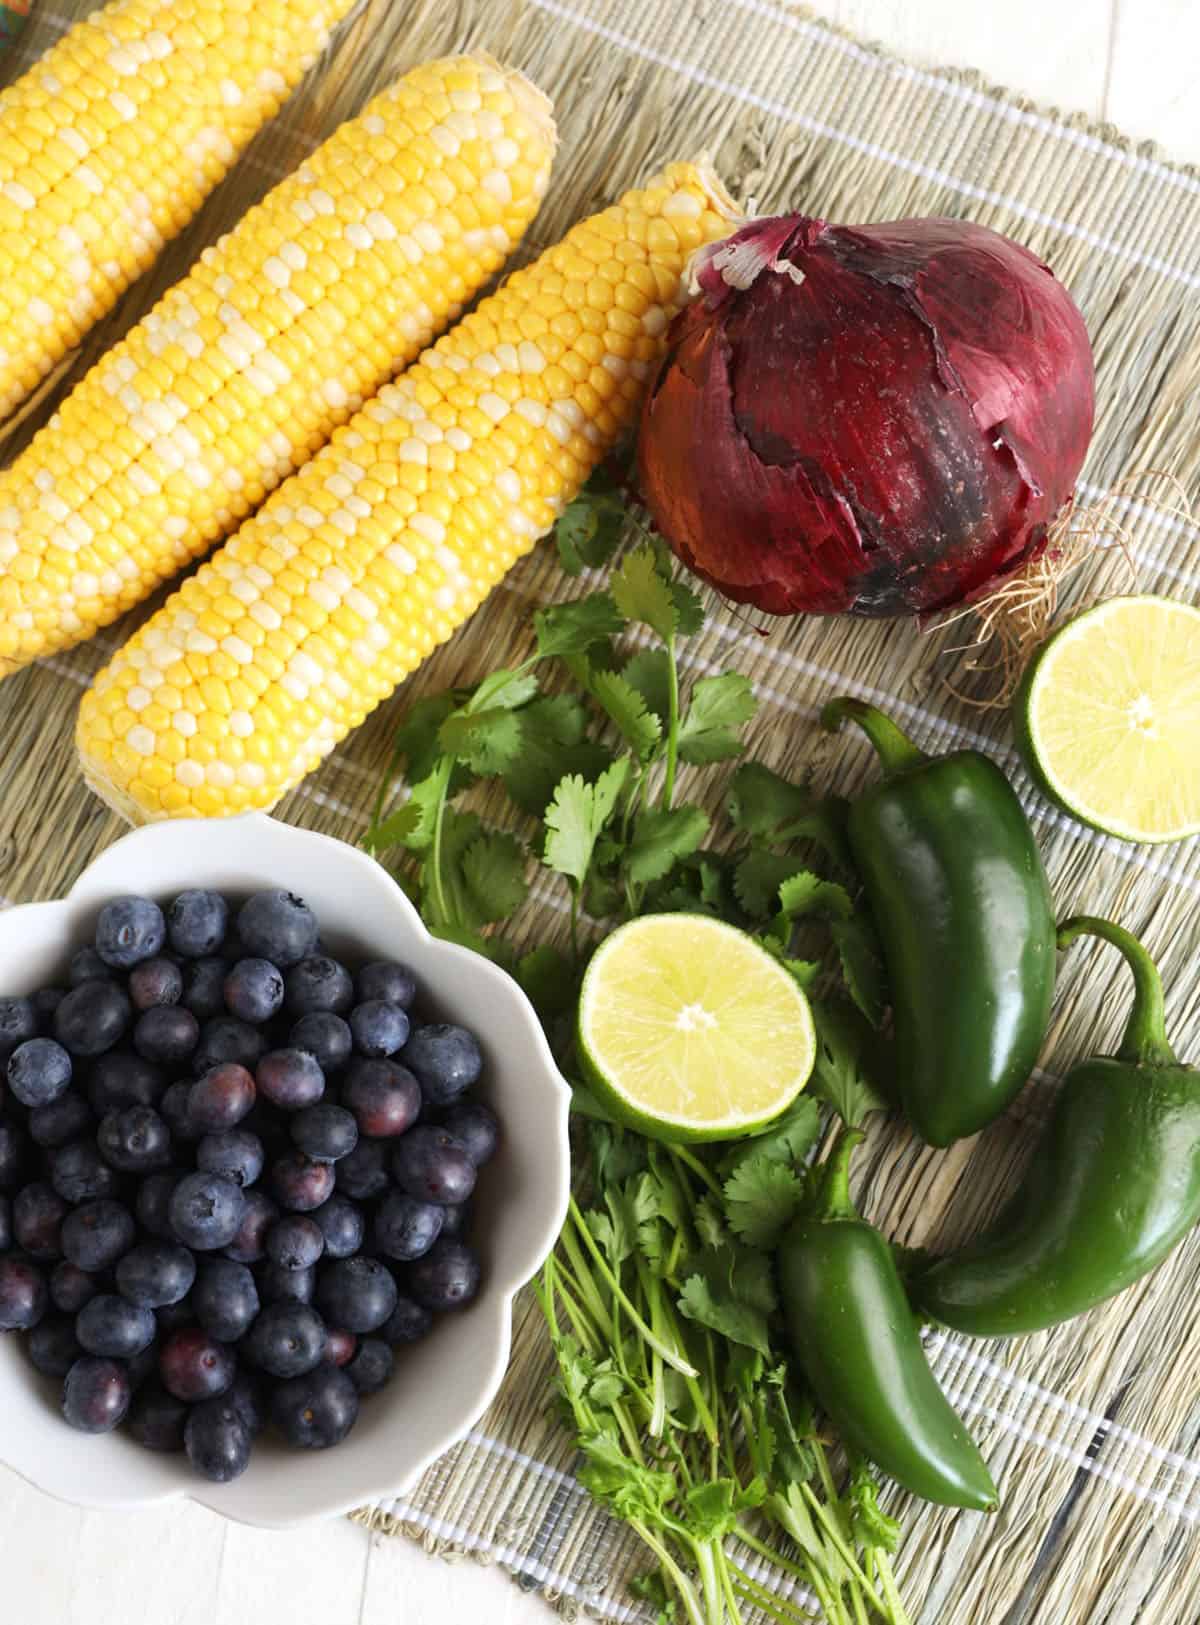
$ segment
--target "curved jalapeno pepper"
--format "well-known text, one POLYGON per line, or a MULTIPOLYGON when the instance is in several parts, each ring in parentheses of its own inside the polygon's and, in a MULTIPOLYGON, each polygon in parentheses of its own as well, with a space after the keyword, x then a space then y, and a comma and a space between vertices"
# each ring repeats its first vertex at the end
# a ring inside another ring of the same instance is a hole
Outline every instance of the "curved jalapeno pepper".
POLYGON ((1161 1262, 1200 1217, 1200 1071, 1179 1064, 1165 1037, 1162 985, 1155 965, 1136 938, 1111 922, 1081 916, 1064 923, 1057 940, 1064 949, 1080 935, 1095 935, 1118 947, 1134 973, 1135 997, 1125 1036, 1115 1058, 1092 1057, 1073 1068, 1060 1090, 1047 1128, 1015 1196, 990 1229, 956 1253, 936 1262, 918 1279, 913 1292, 921 1309, 943 1324, 977 1336, 1005 1336, 1043 1329, 1082 1313, 1130 1285, 1161 1262))
POLYGON ((979 1510, 995 1510, 996 1490, 982 1457, 933 1376, 890 1248, 880 1232, 857 1216, 848 1193, 848 1160, 862 1133, 845 1132, 825 1169, 815 1212, 796 1221, 785 1236, 776 1258, 789 1337, 816 1397, 846 1441, 909 1490, 933 1502, 979 1510))
POLYGON ((883 713, 858 701, 842 697, 825 706, 821 723, 830 729, 849 719, 861 726, 882 759, 886 776, 852 803, 848 825, 849 844, 881 936, 894 1010, 897 1085, 906 1115, 926 1143, 942 1147, 982 1129, 1005 1109, 1029 1078, 1047 1028, 1054 985, 1054 910, 1046 875, 1028 820, 1008 780, 990 758, 971 750, 931 758, 916 748, 883 713))

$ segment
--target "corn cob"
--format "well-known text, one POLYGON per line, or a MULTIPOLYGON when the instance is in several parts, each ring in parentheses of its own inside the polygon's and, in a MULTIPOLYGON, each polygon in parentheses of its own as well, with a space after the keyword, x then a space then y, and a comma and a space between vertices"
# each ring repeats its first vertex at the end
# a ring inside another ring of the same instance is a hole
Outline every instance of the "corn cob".
POLYGON ((83 698, 77 739, 85 775, 97 793, 134 822, 173 816, 213 816, 272 806, 468 617, 518 558, 530 550, 630 419, 682 292, 682 272, 693 249, 729 230, 729 206, 717 183, 692 165, 673 165, 648 185, 583 224, 469 315, 333 437, 122 649, 83 698))
POLYGON ((386 91, 243 219, 76 388, 53 419, 0 480, 0 674, 72 644, 114 619, 231 530, 398 369, 413 359, 503 262, 534 215, 547 183, 555 139, 548 104, 528 81, 483 57, 457 57, 426 64, 386 91))
POLYGON ((273 116, 357 0, 116 0, 75 25, 36 65, 0 94, 0 423, 5 420, 151 264, 165 243, 185 226, 262 125, 273 116))

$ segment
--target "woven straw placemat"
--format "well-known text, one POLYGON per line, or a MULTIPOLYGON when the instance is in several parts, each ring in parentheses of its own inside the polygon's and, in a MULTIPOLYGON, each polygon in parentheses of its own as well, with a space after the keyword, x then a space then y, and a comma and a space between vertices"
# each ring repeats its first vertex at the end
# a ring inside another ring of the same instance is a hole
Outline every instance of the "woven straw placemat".
MULTIPOLYGON (((1200 442, 1192 403, 1200 365, 1200 176, 1103 127, 1042 112, 963 73, 921 71, 876 52, 804 14, 757 0, 366 0, 364 14, 188 232, 86 347, 82 368, 280 174, 381 82, 425 56, 481 45, 529 72, 554 99, 563 141, 549 200, 524 249, 531 255, 595 202, 609 199, 666 160, 709 151, 732 186, 761 209, 799 208, 845 222, 934 213, 967 215, 1019 238, 1054 265, 1083 307, 1096 348, 1100 417, 1081 495, 1097 499, 1128 469, 1170 468, 1194 498, 1200 494, 1200 442)), ((1200 1616, 1199 1234, 1149 1279, 1076 1324, 1008 1346, 934 1335, 928 1347, 940 1379, 973 1426, 1003 1488, 1003 1510, 992 1520, 892 1502, 907 1524, 898 1569, 914 1618, 928 1625, 1193 1621, 1200 1616)), ((1160 956, 1173 1031, 1184 1053, 1200 1054, 1200 978, 1196 977, 1200 848, 1196 840, 1163 850, 1129 848, 1071 825, 1028 791, 1002 714, 969 709, 946 691, 956 632, 924 637, 911 625, 801 620, 760 630, 715 608, 712 624, 685 657, 698 672, 734 664, 754 679, 763 702, 751 744, 770 763, 851 790, 871 772, 865 749, 819 741, 814 712, 835 689, 883 701, 928 748, 981 744, 1012 770, 1033 814, 1061 906, 1120 916, 1160 956)), ((551 1396, 550 1364, 535 1305, 518 1303, 513 1364, 500 1398, 478 1427, 403 1499, 361 1515, 375 1527, 501 1562, 561 1605, 618 1621, 647 1617, 622 1586, 638 1555, 580 1490, 551 1396)), ((1067 961, 1041 1071, 1010 1115, 979 1139, 934 1153, 896 1124, 877 1126, 859 1173, 867 1213, 901 1242, 942 1244, 968 1232, 1015 1173, 1062 1070, 1116 1034, 1129 987, 1114 958, 1079 950, 1067 961)), ((130 627, 123 624, 0 685, 0 889, 11 901, 58 895, 121 827, 80 783, 70 738, 79 692, 130 627)), ((526 645, 530 605, 565 591, 549 549, 524 561, 461 634, 281 806, 281 817, 353 840, 360 834, 400 706, 425 689, 473 679, 526 645)), ((1120 504, 1144 588, 1194 599, 1200 578, 1200 529, 1138 497, 1136 486, 1120 504)), ((4 55, 9 75, 92 5, 86 0, 42 0, 19 48, 4 55)), ((559 917, 532 904, 526 932, 546 935, 559 917)))

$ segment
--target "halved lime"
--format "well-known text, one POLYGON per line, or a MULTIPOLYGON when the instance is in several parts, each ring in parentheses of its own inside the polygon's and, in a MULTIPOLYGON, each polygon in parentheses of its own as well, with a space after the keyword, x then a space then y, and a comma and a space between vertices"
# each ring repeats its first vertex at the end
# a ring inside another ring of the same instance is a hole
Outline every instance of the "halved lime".
POLYGON ((579 1049, 592 1086, 615 1117, 653 1138, 682 1141, 736 1138, 751 1133, 781 1113, 805 1086, 815 1059, 815 1030, 808 999, 789 973, 751 937, 729 925, 701 915, 674 913, 643 916, 617 929, 596 952, 583 980, 578 1023, 579 1049))
POLYGON ((1013 700, 1017 744, 1035 780, 1051 800, 1084 823, 1124 840, 1142 843, 1170 842, 1200 832, 1200 609, 1186 603, 1150 596, 1113 598, 1080 615, 1055 634, 1034 657, 1013 700))

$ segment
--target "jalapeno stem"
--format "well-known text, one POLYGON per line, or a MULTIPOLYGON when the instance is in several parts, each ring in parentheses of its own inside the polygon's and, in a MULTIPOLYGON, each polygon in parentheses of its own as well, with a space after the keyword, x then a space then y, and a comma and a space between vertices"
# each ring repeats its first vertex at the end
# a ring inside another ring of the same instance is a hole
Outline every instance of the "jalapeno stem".
POLYGON ((855 698, 843 696, 827 703, 821 712, 820 722, 827 730, 836 731, 844 721, 854 722, 863 730, 879 757, 887 775, 918 765, 929 758, 901 730, 890 718, 877 708, 855 698))
POLYGON ((820 1222, 857 1219, 858 1215, 849 1194, 849 1164, 854 1149, 866 1136, 858 1129, 845 1129, 839 1136, 829 1157, 821 1170, 812 1216, 820 1222))
POLYGON ((1065 949, 1080 936, 1095 936, 1117 948, 1126 960, 1134 979, 1134 999, 1128 1023, 1116 1058, 1138 1064, 1161 1066, 1177 1064, 1177 1058, 1166 1037, 1163 987, 1157 967, 1148 952, 1135 936, 1118 924, 1096 917, 1078 915, 1064 922, 1056 931, 1059 950, 1065 949))

